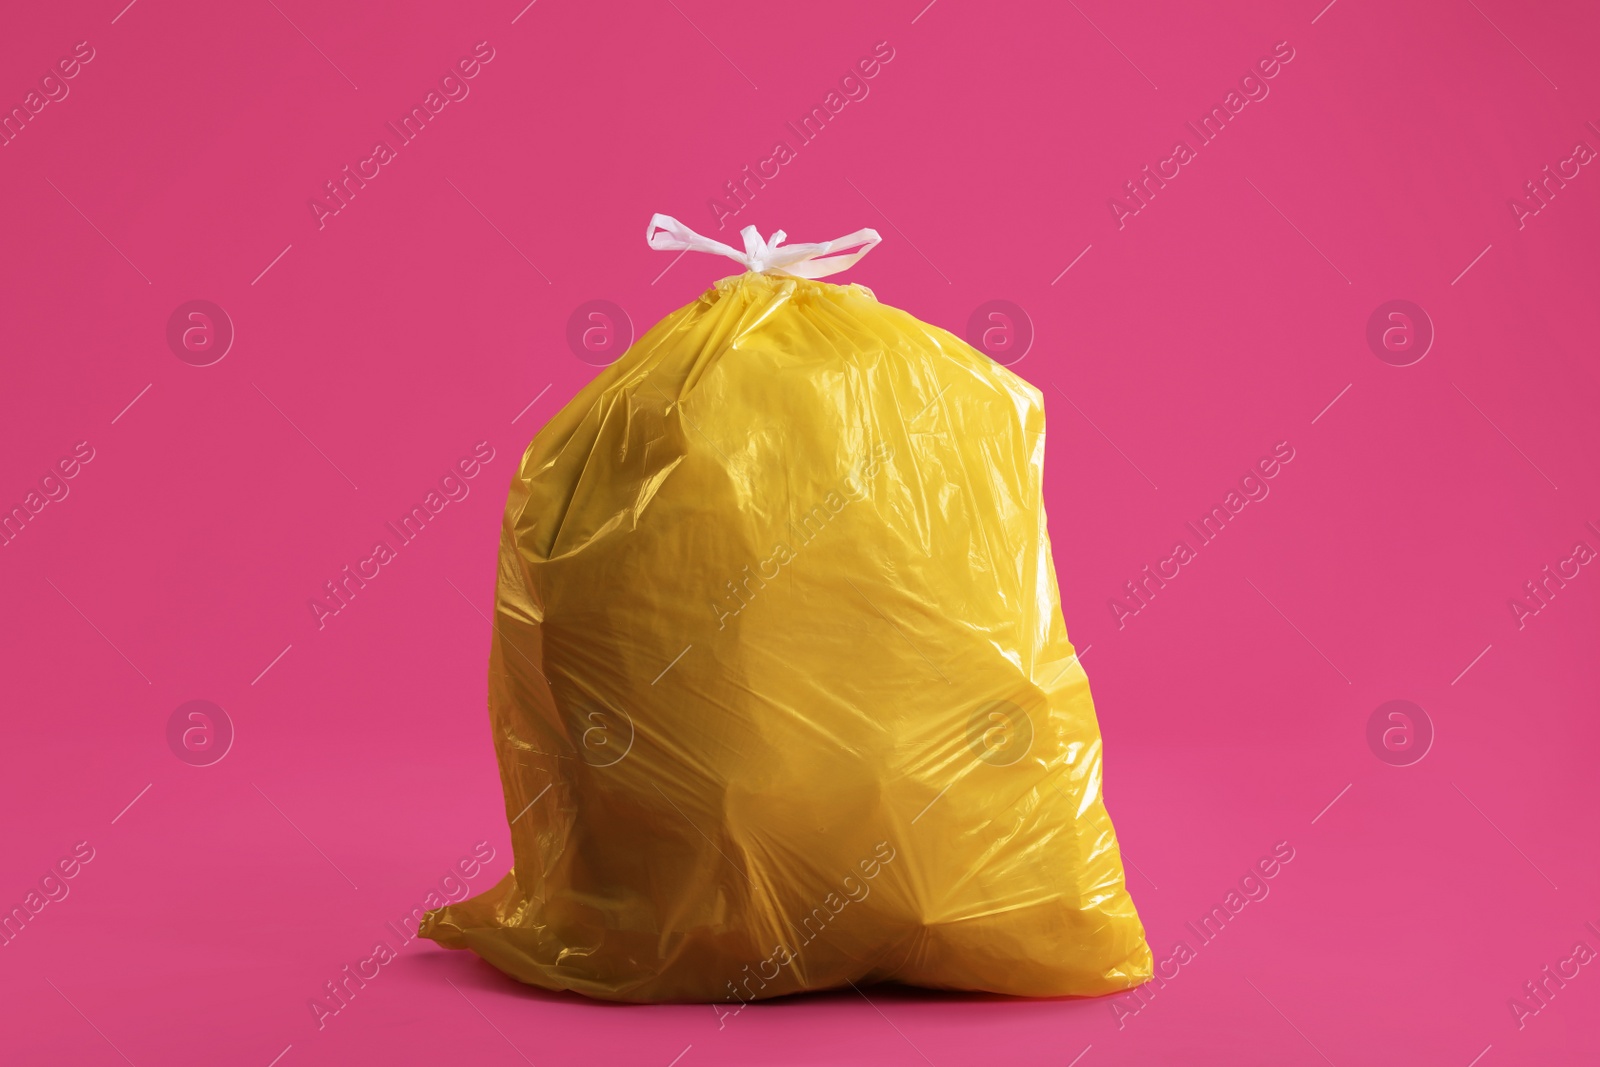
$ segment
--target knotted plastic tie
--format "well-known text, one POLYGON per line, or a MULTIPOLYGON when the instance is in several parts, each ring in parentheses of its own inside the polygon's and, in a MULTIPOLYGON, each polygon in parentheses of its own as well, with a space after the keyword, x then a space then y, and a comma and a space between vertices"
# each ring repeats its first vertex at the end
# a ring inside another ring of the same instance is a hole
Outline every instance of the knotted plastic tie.
POLYGON ((773 270, 808 279, 818 279, 846 270, 861 259, 882 240, 877 230, 865 228, 835 240, 818 243, 782 245, 787 235, 781 230, 775 232, 769 240, 764 240, 755 226, 747 226, 740 231, 746 248, 742 252, 730 246, 699 234, 673 217, 658 213, 653 215, 647 228, 647 244, 654 250, 690 250, 722 255, 734 260, 754 272, 773 270))

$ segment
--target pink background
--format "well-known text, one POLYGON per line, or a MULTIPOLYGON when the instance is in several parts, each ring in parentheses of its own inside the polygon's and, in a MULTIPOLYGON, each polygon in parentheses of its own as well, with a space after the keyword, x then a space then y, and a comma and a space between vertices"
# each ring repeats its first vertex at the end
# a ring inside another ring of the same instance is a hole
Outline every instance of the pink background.
POLYGON ((1519 1022, 1507 1002, 1583 942, 1600 950, 1595 711, 1600 578, 1585 567, 1521 628, 1507 602, 1581 540, 1600 549, 1596 269, 1600 176, 1584 165, 1522 229, 1507 202, 1581 140, 1600 149, 1594 6, 1500 0, 1177 3, 731 3, 724 0, 357 4, 97 0, 14 9, 0 38, 0 104, 13 108, 83 39, 95 55, 0 153, 4 229, 0 503, 9 510, 81 440, 95 456, 0 554, 5 617, 0 903, 12 908, 81 840, 95 855, 0 953, 5 1063, 139 1064, 565 1063, 710 1064, 1576 1064, 1596 1061, 1600 967, 1585 966, 1519 1022), (510 862, 483 701, 494 562, 504 484, 530 435, 596 371, 566 344, 567 318, 586 300, 614 300, 641 331, 734 265, 647 251, 642 229, 656 210, 727 240, 746 222, 815 241, 874 225, 886 241, 849 276, 925 320, 959 332, 982 301, 1011 300, 1030 316, 1037 339, 1016 370, 1043 389, 1049 409, 1047 492, 1067 620, 1095 688, 1107 745, 1107 797, 1158 959, 1277 842, 1296 859, 1150 1001, 1022 1001, 877 990, 757 1005, 723 1026, 710 1006, 613 1007, 519 987, 471 956, 412 942, 320 1030, 307 1004, 483 840, 497 852, 474 892, 510 862), (320 631, 306 603, 481 440, 496 453, 472 488, 320 631), (469 87, 320 230, 307 202, 482 40, 495 50, 469 87), (707 202, 883 40, 895 57, 719 234, 707 202), (1283 40, 1295 51, 1269 87, 1120 230, 1107 203, 1283 40), (1281 440, 1296 458, 1139 613, 1120 627, 1108 603, 1281 440), (1438 336, 1420 363, 1392 367, 1367 346, 1368 316, 1392 298, 1425 308, 1438 336), (167 746, 167 719, 192 698, 224 707, 237 737, 221 763, 188 766, 167 746), (225 359, 196 368, 168 348, 168 316, 194 298, 222 306, 238 334, 225 359), (1391 698, 1421 705, 1437 737, 1420 763, 1389 766, 1367 744, 1368 717, 1391 698))

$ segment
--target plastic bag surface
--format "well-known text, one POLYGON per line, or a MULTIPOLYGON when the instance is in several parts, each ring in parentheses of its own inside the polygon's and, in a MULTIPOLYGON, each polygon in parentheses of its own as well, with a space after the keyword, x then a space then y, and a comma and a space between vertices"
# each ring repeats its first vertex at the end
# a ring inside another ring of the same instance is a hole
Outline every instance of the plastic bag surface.
POLYGON ((954 336, 882 303, 867 289, 754 271, 724 280, 653 328, 537 433, 514 476, 504 517, 489 675, 489 710, 516 862, 488 892, 429 913, 421 933, 449 947, 467 948, 524 983, 612 1000, 727 1002, 878 981, 1034 996, 1106 994, 1140 984, 1152 966, 1101 794, 1102 746, 1087 679, 1064 629, 1042 502, 1044 411, 1039 391, 954 336))

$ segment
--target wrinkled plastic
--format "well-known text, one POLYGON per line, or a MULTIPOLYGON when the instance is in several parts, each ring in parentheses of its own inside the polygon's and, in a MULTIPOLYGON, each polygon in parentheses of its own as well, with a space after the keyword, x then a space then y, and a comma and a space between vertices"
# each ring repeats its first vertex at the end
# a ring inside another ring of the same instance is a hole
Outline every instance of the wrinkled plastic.
POLYGON ((468 948, 524 983, 612 1000, 739 1002, 875 980, 1033 996, 1105 994, 1148 979, 1152 964, 1101 796, 1101 742, 1087 680, 1064 628, 1041 496, 1045 420, 1039 391, 950 334, 876 301, 870 290, 767 273, 728 278, 661 322, 577 395, 531 442, 509 490, 500 555, 488 700, 516 863, 488 892, 428 914, 421 933, 449 947, 468 948))

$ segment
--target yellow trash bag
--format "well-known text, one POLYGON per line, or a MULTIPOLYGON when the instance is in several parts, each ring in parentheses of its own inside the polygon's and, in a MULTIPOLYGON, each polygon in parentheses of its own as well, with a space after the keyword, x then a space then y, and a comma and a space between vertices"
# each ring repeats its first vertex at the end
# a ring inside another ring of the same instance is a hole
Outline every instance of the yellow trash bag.
POLYGON ((727 1003, 878 981, 1029 996, 1094 995, 1127 989, 1151 977, 1152 963, 1101 795, 1102 746, 1087 680, 1064 628, 1041 496, 1045 434, 1041 393, 953 335, 879 303, 868 288, 812 280, 852 264, 879 240, 870 229, 821 245, 770 246, 748 228, 744 254, 657 215, 650 224, 652 248, 716 250, 750 267, 658 323, 534 436, 513 479, 504 518, 489 674, 489 708, 516 862, 486 893, 429 913, 420 932, 445 946, 470 949, 519 981, 614 1001, 727 1003))

